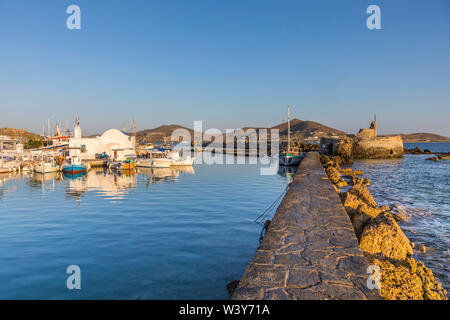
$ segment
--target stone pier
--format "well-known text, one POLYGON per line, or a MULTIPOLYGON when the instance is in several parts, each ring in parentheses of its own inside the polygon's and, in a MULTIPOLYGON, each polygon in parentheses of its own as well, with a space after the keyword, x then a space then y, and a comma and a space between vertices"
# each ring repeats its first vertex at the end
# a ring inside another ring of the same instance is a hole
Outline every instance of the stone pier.
POLYGON ((241 279, 231 299, 287 299, 291 300, 330 299, 380 299, 378 290, 370 290, 367 286, 368 273, 367 272, 368 264, 360 249, 349 218, 336 192, 321 165, 318 153, 309 152, 300 165, 289 189, 278 209, 263 240, 241 279))

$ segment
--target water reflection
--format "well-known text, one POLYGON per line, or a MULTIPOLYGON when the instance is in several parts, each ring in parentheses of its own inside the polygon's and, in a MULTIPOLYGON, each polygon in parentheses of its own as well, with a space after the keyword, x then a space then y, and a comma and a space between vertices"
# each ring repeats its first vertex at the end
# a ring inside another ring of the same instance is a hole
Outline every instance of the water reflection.
POLYGON ((292 181, 297 169, 297 166, 279 166, 278 172, 278 176, 279 175, 286 178, 287 179, 287 183, 290 184, 292 181))
POLYGON ((138 182, 143 182, 143 186, 146 187, 151 184, 162 182, 166 182, 175 183, 181 174, 195 174, 195 169, 191 166, 178 166, 180 167, 160 168, 137 168, 131 171, 114 171, 102 168, 94 168, 86 173, 74 175, 57 172, 45 174, 39 174, 35 173, 27 174, 10 174, 0 176, 0 198, 7 192, 14 192, 13 185, 6 186, 6 182, 10 180, 26 177, 27 184, 34 189, 40 189, 43 194, 54 191, 59 184, 63 183, 66 199, 75 199, 78 205, 87 192, 94 192, 98 195, 112 201, 112 202, 124 199, 128 194, 137 188, 138 182))
POLYGON ((194 168, 139 169, 127 174, 93 168, 83 177, 67 177, 63 175, 42 176, 22 173, 1 178, 4 182, 0 186, 7 194, 0 200, 0 246, 0 299, 219 299, 227 299, 225 284, 242 273, 257 248, 261 227, 253 222, 285 189, 285 179, 278 175, 260 175, 260 166, 197 164, 194 168), (74 292, 65 287, 64 268, 73 263, 78 264, 88 277, 85 289, 74 292), (48 192, 53 184, 57 189, 48 192))
POLYGON ((180 174, 195 174, 195 169, 191 166, 177 166, 179 167, 159 168, 138 168, 136 169, 138 173, 143 175, 147 178, 146 182, 153 184, 159 182, 175 182, 180 174))

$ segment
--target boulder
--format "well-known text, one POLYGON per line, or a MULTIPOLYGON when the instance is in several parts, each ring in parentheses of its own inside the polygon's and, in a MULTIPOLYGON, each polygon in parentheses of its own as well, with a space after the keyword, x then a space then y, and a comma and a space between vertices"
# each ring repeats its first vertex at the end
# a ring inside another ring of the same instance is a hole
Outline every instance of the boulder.
POLYGON ((336 184, 336 185, 338 188, 342 188, 348 185, 348 184, 344 179, 340 179, 336 184))
POLYGON ((322 153, 319 157, 322 164, 328 163, 331 159, 326 155, 322 155, 322 153))
MULTIPOLYGON (((416 274, 421 280, 424 293, 423 298, 426 300, 447 300, 447 293, 440 283, 436 281, 431 270, 426 267, 421 261, 417 261, 416 274)), ((411 260, 415 262, 412 258, 411 260)))
POLYGON ((376 265, 380 268, 381 275, 380 282, 380 294, 384 300, 447 300, 447 293, 440 283, 436 281, 431 271, 420 261, 416 262, 412 257, 407 258, 404 262, 398 263, 393 262, 386 259, 372 258, 369 257, 369 264, 376 265))
POLYGON ((239 280, 232 280, 226 285, 226 289, 228 293, 229 297, 231 297, 234 293, 239 284, 239 280))
POLYGON ((352 176, 353 174, 353 172, 351 168, 343 168, 345 169, 341 169, 340 173, 344 175, 352 176))
POLYGON ((408 150, 408 153, 415 154, 423 154, 423 151, 418 147, 411 149, 408 150))
POLYGON ((337 169, 333 166, 328 166, 325 170, 330 180, 333 184, 337 184, 338 183, 340 179, 340 175, 338 169, 337 169))
POLYGON ((342 158, 343 163, 349 163, 349 164, 353 163, 353 142, 351 138, 347 137, 340 139, 337 145, 336 150, 336 155, 337 155, 342 158))
POLYGON ((376 208, 381 212, 381 211, 378 207, 376 202, 373 198, 366 186, 360 183, 358 183, 353 186, 346 194, 346 196, 343 203, 346 208, 349 207, 356 209, 359 205, 360 202, 364 202, 366 204, 371 207, 376 208))
POLYGON ((426 246, 422 244, 420 244, 416 246, 415 247, 414 249, 418 252, 424 254, 426 253, 426 246))
POLYGON ((401 222, 407 222, 409 219, 409 214, 401 207, 397 205, 394 205, 389 211, 392 215, 396 221, 401 222))
POLYGON ((378 207, 375 201, 366 187, 362 184, 356 184, 347 192, 341 196, 342 202, 349 216, 356 234, 356 235, 359 240, 365 226, 368 224, 381 213, 382 210, 378 207))
POLYGON ((409 240, 400 228, 391 214, 385 212, 380 214, 372 221, 366 225, 361 235, 360 242, 360 248, 365 254, 374 255, 396 260, 404 260, 409 256, 413 254, 413 250, 409 240))

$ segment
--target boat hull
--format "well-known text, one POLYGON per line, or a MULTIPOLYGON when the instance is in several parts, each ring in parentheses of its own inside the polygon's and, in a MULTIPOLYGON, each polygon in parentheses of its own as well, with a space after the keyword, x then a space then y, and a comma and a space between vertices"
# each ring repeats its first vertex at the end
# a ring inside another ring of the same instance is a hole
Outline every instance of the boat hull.
POLYGON ((112 164, 112 168, 116 170, 126 171, 130 171, 134 169, 136 165, 134 162, 115 162, 112 164))
POLYGON ((83 165, 64 165, 62 169, 63 172, 69 174, 76 174, 85 173, 87 170, 85 166, 83 165))
POLYGON ((286 155, 280 155, 279 160, 279 164, 283 166, 292 166, 299 165, 302 159, 302 157, 297 155, 292 155, 288 154, 286 155))
POLYGON ((189 158, 177 160, 171 160, 173 161, 172 165, 175 166, 192 166, 194 162, 194 158, 189 157, 189 158))
POLYGON ((137 164, 138 167, 159 168, 166 168, 170 167, 173 163, 173 161, 169 159, 166 159, 162 158, 160 159, 147 159, 139 160, 137 164))
POLYGON ((56 165, 48 164, 43 164, 45 165, 40 164, 35 166, 34 165, 34 169, 33 167, 34 172, 42 174, 49 173, 57 172, 58 171, 58 167, 56 165))

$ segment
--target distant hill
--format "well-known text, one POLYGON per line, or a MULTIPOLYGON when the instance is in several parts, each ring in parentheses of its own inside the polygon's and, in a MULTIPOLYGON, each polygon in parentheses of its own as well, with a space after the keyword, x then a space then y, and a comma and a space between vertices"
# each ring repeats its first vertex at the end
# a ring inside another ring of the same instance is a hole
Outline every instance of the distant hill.
POLYGON ((409 143, 417 143, 436 142, 450 142, 450 138, 444 136, 436 135, 438 134, 426 133, 414 133, 412 134, 400 134, 403 139, 404 142, 409 143))
POLYGON ((34 140, 45 140, 40 135, 26 131, 27 130, 21 129, 10 128, 2 127, 4 128, 0 128, 0 136, 2 135, 11 137, 16 139, 22 142, 25 142, 31 139, 34 140))
MULTIPOLYGON (((345 132, 334 129, 313 121, 304 121, 297 119, 293 119, 291 122, 291 139, 310 142, 318 142, 321 137, 342 136, 346 136, 345 132)), ((164 140, 169 141, 173 131, 177 129, 185 129, 189 131, 192 137, 194 136, 194 130, 175 124, 171 125, 165 125, 152 129, 141 130, 137 132, 137 138, 140 143, 144 142, 147 143, 149 142, 154 143, 163 142, 164 140)), ((287 139, 287 123, 283 123, 270 128, 260 127, 244 127, 243 130, 254 129, 258 132, 261 129, 280 129, 280 136, 281 140, 287 139)), ((225 140, 225 134, 224 136, 224 142, 225 140)))
POLYGON ((0 129, 0 136, 4 135, 12 138, 16 139, 22 143, 26 149, 31 148, 35 148, 40 147, 44 145, 44 141, 43 137, 37 134, 29 132, 23 129, 8 128, 4 127, 0 129))
MULTIPOLYGON (((290 121, 291 133, 291 138, 302 141, 318 142, 321 137, 341 136, 345 136, 347 134, 345 132, 326 126, 317 122, 311 121, 305 121, 298 119, 294 119, 290 121)), ((273 127, 271 128, 275 129, 280 129, 280 137, 287 137, 287 122, 273 127)))
MULTIPOLYGON (((164 142, 165 139, 168 143, 171 139, 171 134, 177 129, 185 129, 190 132, 192 139, 194 136, 194 130, 175 124, 171 125, 163 125, 156 128, 151 129, 147 129, 136 132, 138 142, 143 143, 159 143, 164 142)), ((132 133, 129 134, 132 135, 132 133)))

